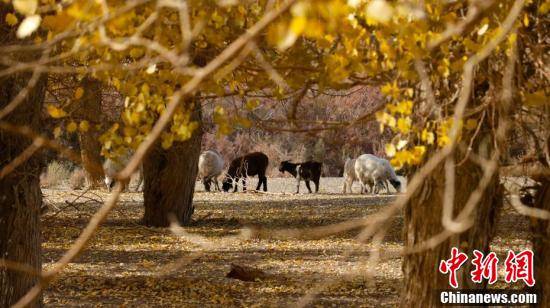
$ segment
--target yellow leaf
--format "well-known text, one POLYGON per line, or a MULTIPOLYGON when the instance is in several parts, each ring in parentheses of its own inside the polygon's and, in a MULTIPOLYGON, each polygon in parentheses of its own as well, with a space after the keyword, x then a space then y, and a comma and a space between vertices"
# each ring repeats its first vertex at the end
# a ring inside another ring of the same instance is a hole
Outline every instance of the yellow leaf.
POLYGON ((89 122, 85 120, 83 121, 81 121, 79 125, 79 130, 82 132, 87 132, 89 129, 89 122))
POLYGON ((67 113, 63 110, 51 104, 49 104, 46 106, 48 114, 53 118, 61 118, 67 116, 67 113))
POLYGON ((525 27, 528 27, 529 25, 529 18, 527 13, 525 13, 523 17, 523 23, 525 27))
POLYGON ((394 167, 395 170, 398 170, 402 168, 403 166, 403 164, 400 159, 394 158, 390 160, 390 164, 394 167))
POLYGON ((253 100, 248 100, 246 103, 246 107, 248 110, 252 110, 256 108, 260 103, 261 102, 257 99, 251 99, 253 100))
POLYGON ((90 20, 92 19, 101 13, 101 8, 98 1, 82 0, 73 0, 71 5, 66 9, 67 14, 76 19, 83 20, 90 20))
POLYGON ((293 45, 296 41, 298 37, 294 32, 290 31, 288 31, 286 35, 278 42, 277 47, 279 50, 283 51, 287 49, 293 45))
POLYGON ((428 143, 429 144, 433 144, 434 142, 435 137, 434 134, 426 129, 424 129, 421 134, 421 140, 428 143))
POLYGON ((406 134, 410 131, 412 124, 412 120, 408 117, 404 117, 406 118, 399 118, 397 121, 397 127, 400 132, 404 134, 406 134))
POLYGON ((307 19, 306 18, 302 16, 298 16, 293 18, 290 25, 290 31, 291 31, 296 35, 301 35, 305 28, 307 23, 307 19))
POLYGON ((323 38, 324 32, 325 32, 324 28, 324 24, 318 21, 314 20, 308 20, 307 24, 305 27, 303 34, 306 36, 310 38, 314 38, 319 39, 323 38))
POLYGON ((420 160, 423 156, 426 151, 426 147, 424 146, 415 146, 413 149, 413 154, 415 157, 416 158, 420 160))
POLYGON ((59 138, 61 136, 62 132, 62 130, 60 126, 58 126, 54 128, 53 132, 54 138, 59 138))
POLYGON ((16 34, 18 38, 24 38, 30 36, 40 25, 41 21, 41 17, 38 15, 33 15, 25 18, 19 26, 16 34))
POLYGON ((508 42, 511 44, 514 44, 516 42, 517 38, 517 33, 511 33, 508 38, 508 42))
POLYGON ((69 133, 73 133, 72 132, 76 131, 77 127, 77 124, 73 121, 71 121, 67 126, 66 128, 69 133))
POLYGON ((438 146, 442 147, 450 143, 450 138, 446 135, 439 135, 438 138, 438 146))
POLYGON ((82 97, 84 93, 84 89, 82 87, 78 87, 75 91, 74 96, 74 98, 78 100, 78 99, 82 98, 82 97))
POLYGON ((385 145, 385 152, 388 157, 394 157, 396 153, 396 146, 390 143, 385 145))
POLYGON ((406 140, 400 140, 398 143, 396 148, 398 149, 396 150, 400 150, 402 149, 407 145, 408 141, 406 140))
POLYGON ((478 30, 477 35, 479 36, 483 36, 481 35, 485 34, 489 27, 489 24, 487 23, 485 24, 478 30))
POLYGON ((141 93, 142 93, 147 96, 150 94, 150 88, 148 84, 146 83, 144 83, 141 88, 141 93))
POLYGON ((15 26, 18 22, 18 21, 17 17, 13 14, 11 13, 7 13, 5 19, 6 23, 11 26, 15 26))
POLYGON ((304 1, 299 1, 291 7, 291 12, 293 16, 305 16, 307 13, 310 7, 309 4, 304 1))
POLYGON ((74 18, 69 15, 64 11, 63 11, 55 15, 48 15, 43 18, 43 22, 42 23, 43 27, 55 32, 60 32, 67 29, 67 28, 74 20, 74 18))
POLYGON ((172 146, 173 142, 173 137, 172 135, 168 135, 163 138, 161 145, 163 149, 168 149, 172 146))
POLYGON ((394 8, 385 0, 374 0, 369 3, 366 9, 366 15, 368 19, 378 22, 382 23, 386 23, 390 21, 393 15, 394 8))
POLYGON ((377 112, 375 115, 378 122, 379 122, 382 124, 381 128, 383 129, 383 125, 388 125, 389 126, 393 128, 396 124, 396 122, 395 118, 391 115, 385 112, 377 112))
POLYGON ((383 87, 382 85, 381 91, 384 95, 389 96, 395 99, 396 99, 399 97, 400 91, 399 87, 397 86, 397 82, 395 81, 392 83, 386 83, 383 87))
POLYGON ((347 3, 348 6, 355 8, 359 6, 361 4, 362 0, 348 0, 347 3))
POLYGON ((31 15, 35 14, 36 11, 38 6, 38 0, 14 0, 13 2, 13 6, 17 12, 18 12, 24 15, 31 15))
POLYGON ((148 74, 152 74, 155 73, 157 69, 156 64, 154 64, 150 65, 146 70, 147 75, 148 74))
POLYGON ((404 115, 408 115, 412 113, 413 103, 411 100, 406 100, 401 102, 396 106, 395 107, 395 111, 400 113, 404 115))

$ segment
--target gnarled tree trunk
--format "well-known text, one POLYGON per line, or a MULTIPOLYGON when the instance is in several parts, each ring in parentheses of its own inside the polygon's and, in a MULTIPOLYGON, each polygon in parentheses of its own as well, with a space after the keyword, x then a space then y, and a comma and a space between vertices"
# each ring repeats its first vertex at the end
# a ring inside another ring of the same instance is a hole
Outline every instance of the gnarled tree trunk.
MULTIPOLYGON (((448 276, 438 272, 439 261, 449 259, 452 246, 456 247, 471 258, 474 248, 486 253, 489 249, 489 243, 493 235, 498 211, 501 207, 502 191, 496 173, 475 210, 473 216, 474 222, 472 227, 460 235, 455 235, 433 249, 405 256, 402 267, 404 275, 404 288, 402 294, 402 302, 405 307, 435 307, 440 305, 437 290, 450 289, 448 276)), ((445 181, 445 173, 443 163, 425 180, 421 187, 414 195, 405 209, 405 245, 412 246, 427 240, 443 231, 442 220, 442 209, 445 181)), ((476 188, 483 172, 479 166, 469 161, 456 168, 456 177, 454 211, 454 218, 460 212, 470 195, 476 188)), ((458 278, 459 288, 484 288, 485 284, 476 285, 472 284, 469 276, 471 263, 467 261, 460 269, 458 278)), ((456 159, 464 157, 464 153, 460 153, 456 159)))
MULTIPOLYGON (((164 227, 169 226, 171 216, 178 220, 181 224, 188 224, 194 211, 193 197, 198 168, 197 166, 201 148, 202 130, 200 125, 193 133, 192 137, 184 142, 175 142, 169 150, 164 150, 158 142, 149 152, 144 162, 144 203, 145 209, 143 223, 149 226, 164 227)), ((198 107, 192 118, 200 123, 201 119, 200 107, 198 107)))
MULTIPOLYGON (((0 180, 0 258, 26 265, 37 272, 41 272, 40 209, 42 202, 42 197, 39 182, 39 177, 42 167, 42 162, 34 156, 30 158, 0 180)), ((31 89, 24 101, 2 121, 17 125, 27 125, 37 132, 40 128, 40 117, 45 90, 46 80, 44 75, 38 79, 36 86, 31 89)), ((31 275, 12 269, 0 267, 0 307, 8 307, 16 302, 38 282, 37 276, 31 275)), ((0 171, 30 145, 32 141, 15 134, 0 130, 0 171)), ((17 73, 0 78, 0 109, 4 108, 27 85, 32 73, 17 73)), ((14 28, 8 26, 4 23, 0 23, 0 46, 15 42, 14 28)), ((0 16, 5 16, 11 5, 0 2, 0 16)), ((25 53, 15 55, 22 60, 36 59, 36 54, 32 55, 25 53)), ((32 305, 41 306, 41 297, 32 305)), ((0 70, 5 68, 0 64, 0 70)))
MULTIPOLYGON (((535 288, 539 290, 542 296, 542 300, 539 304, 539 307, 550 307, 550 302, 548 299, 550 296, 550 221, 548 220, 532 218, 532 238, 534 257, 534 270, 536 285, 535 283, 535 288)), ((547 179, 542 185, 538 192, 535 206, 550 212, 550 179, 547 179)))
POLYGON ((88 130, 79 132, 79 138, 82 164, 86 172, 86 176, 87 184, 92 187, 97 187, 101 185, 104 174, 101 164, 101 144, 99 141, 99 133, 96 129, 94 124, 99 122, 97 118, 101 115, 101 82, 88 76, 81 83, 84 93, 82 97, 75 106, 76 107, 75 114, 81 121, 84 120, 89 122, 90 126, 88 130))
MULTIPOLYGON (((532 239, 534 256, 534 271, 536 283, 535 288, 539 290, 542 296, 542 300, 539 304, 539 307, 550 307, 550 301, 548 300, 550 297, 550 220, 531 218, 532 239)), ((550 211, 550 178, 543 176, 537 179, 541 185, 537 192, 534 206, 537 208, 550 211)), ((550 154, 550 139, 547 139, 546 146, 546 152, 550 154)))

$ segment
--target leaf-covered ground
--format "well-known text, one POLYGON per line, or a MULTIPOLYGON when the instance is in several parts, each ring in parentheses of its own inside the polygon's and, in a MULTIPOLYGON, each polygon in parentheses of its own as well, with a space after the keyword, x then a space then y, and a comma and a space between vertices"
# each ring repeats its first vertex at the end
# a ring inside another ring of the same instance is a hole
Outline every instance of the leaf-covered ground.
MULTIPOLYGON (((207 249, 173 234, 169 230, 144 227, 138 223, 143 212, 141 193, 124 193, 121 202, 111 214, 87 249, 43 295, 47 306, 148 306, 205 307, 222 306, 276 307, 292 305, 321 283, 325 287, 313 301, 312 306, 334 307, 351 306, 396 306, 399 302, 399 289, 402 277, 400 263, 402 217, 395 218, 383 245, 384 250, 372 278, 365 278, 367 260, 372 244, 361 245, 354 241, 355 233, 351 232, 319 240, 235 240, 230 236, 239 234, 242 227, 251 224, 269 228, 301 228, 324 225, 373 214, 391 202, 392 196, 368 196, 335 194, 341 190, 341 179, 323 179, 321 195, 290 194, 295 188, 293 180, 287 179, 271 180, 270 190, 280 193, 270 194, 246 193, 229 194, 197 192, 195 199, 195 222, 184 229, 191 234, 204 236, 209 240, 207 249), (265 271, 270 277, 254 282, 245 282, 225 277, 232 263, 249 266, 265 271)), ((107 196, 106 191, 90 191, 70 206, 66 203, 74 200, 81 191, 43 190, 45 199, 51 209, 43 217, 43 260, 46 268, 50 268, 77 237, 93 213, 107 196)), ((492 249, 502 257, 506 250, 526 248, 527 220, 506 207, 492 249)))

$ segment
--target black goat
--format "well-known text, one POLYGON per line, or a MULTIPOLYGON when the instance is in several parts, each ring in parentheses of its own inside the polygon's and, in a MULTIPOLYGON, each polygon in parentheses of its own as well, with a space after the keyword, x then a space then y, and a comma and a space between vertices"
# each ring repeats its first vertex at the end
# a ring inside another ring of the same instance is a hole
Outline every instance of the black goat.
POLYGON ((238 182, 241 177, 242 179, 243 191, 246 191, 246 176, 253 176, 257 175, 259 180, 256 190, 259 190, 263 183, 263 191, 267 191, 267 183, 266 170, 269 163, 268 157, 264 153, 258 152, 253 152, 237 158, 232 161, 227 172, 227 174, 223 182, 222 189, 227 192, 233 187, 233 181, 234 183, 234 192, 236 192, 238 188, 238 182))
POLYGON ((279 171, 283 173, 286 171, 293 175, 297 180, 297 192, 299 194, 300 180, 304 180, 309 193, 313 193, 312 192, 309 181, 313 181, 315 185, 315 192, 318 192, 319 188, 319 182, 321 174, 322 163, 313 161, 309 161, 301 163, 292 163, 289 161, 284 161, 280 163, 279 171))

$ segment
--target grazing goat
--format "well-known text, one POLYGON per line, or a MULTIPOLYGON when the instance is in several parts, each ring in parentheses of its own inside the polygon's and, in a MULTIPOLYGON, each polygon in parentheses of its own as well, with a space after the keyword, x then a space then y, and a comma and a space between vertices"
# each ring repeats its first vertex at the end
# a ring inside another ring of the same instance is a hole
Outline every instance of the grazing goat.
POLYGON ((378 187, 382 186, 386 188, 386 192, 389 193, 389 189, 386 182, 388 180, 397 191, 400 191, 401 184, 396 175, 394 170, 386 159, 382 159, 370 154, 363 154, 357 158, 354 166, 356 177, 361 183, 361 193, 378 193, 378 187))
POLYGON ((343 193, 347 193, 348 188, 350 193, 352 193, 352 186, 354 182, 354 181, 358 180, 356 176, 355 169, 355 163, 356 159, 354 159, 348 158, 345 163, 344 168, 344 178, 343 193))
POLYGON ((219 183, 218 182, 218 178, 221 174, 223 170, 224 160, 218 152, 214 150, 209 150, 204 152, 199 156, 198 169, 198 175, 201 179, 206 191, 210 191, 211 183, 214 182, 216 190, 220 191, 219 183))
POLYGON ((238 188, 238 182, 241 177, 242 179, 243 191, 246 191, 246 177, 258 175, 258 184, 256 190, 259 190, 263 183, 263 191, 267 191, 267 183, 266 170, 269 163, 268 157, 264 153, 258 152, 253 152, 237 158, 232 161, 229 167, 225 178, 222 185, 222 189, 226 192, 230 190, 234 186, 234 192, 236 192, 238 188))
POLYGON ((387 182, 390 182, 397 192, 400 192, 401 188, 401 182, 398 178, 396 174, 394 169, 388 160, 382 158, 378 158, 382 164, 383 168, 378 172, 376 176, 378 179, 377 185, 381 185, 386 188, 386 193, 389 194, 389 188, 387 182))
POLYGON ((289 161, 284 161, 280 163, 279 171, 283 173, 286 171, 293 175, 297 180, 297 193, 299 193, 300 183, 302 179, 304 180, 309 193, 313 193, 310 187, 310 180, 314 182, 315 186, 315 192, 318 192, 319 188, 319 182, 321 174, 322 163, 317 162, 313 161, 309 161, 301 163, 292 163, 289 161))
MULTIPOLYGON (((111 191, 115 184, 115 179, 117 174, 126 166, 133 154, 131 151, 128 151, 122 155, 118 157, 111 158, 107 158, 104 163, 103 167, 105 175, 104 182, 108 190, 111 191)), ((135 191, 143 191, 143 166, 141 163, 138 172, 137 170, 138 182, 135 191)), ((126 190, 128 183, 125 183, 123 189, 126 190)))

